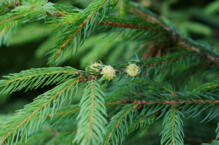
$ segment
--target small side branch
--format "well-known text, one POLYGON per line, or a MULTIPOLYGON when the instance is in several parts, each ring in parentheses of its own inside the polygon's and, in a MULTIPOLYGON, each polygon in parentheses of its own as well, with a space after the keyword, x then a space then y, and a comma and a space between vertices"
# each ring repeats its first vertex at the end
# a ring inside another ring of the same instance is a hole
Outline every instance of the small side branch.
POLYGON ((153 17, 152 16, 145 13, 139 10, 138 10, 132 6, 129 5, 129 11, 134 14, 138 15, 143 19, 149 22, 154 23, 160 24, 165 30, 170 31, 170 29, 159 20, 153 17))
POLYGON ((161 31, 153 29, 152 27, 140 25, 128 24, 120 22, 107 21, 103 21, 99 24, 104 25, 108 25, 114 27, 128 28, 131 29, 140 29, 148 31, 149 30, 159 33, 161 31))
MULTIPOLYGON (((134 104, 138 106, 138 107, 144 105, 154 105, 159 104, 175 106, 175 105, 196 104, 207 104, 205 105, 214 104, 219 104, 219 100, 203 100, 199 99, 201 100, 171 100, 155 101, 150 101, 152 100, 147 101, 139 100, 130 101, 122 100, 124 101, 119 101, 109 102, 105 103, 106 106, 123 105, 130 104, 134 104)), ((53 116, 59 116, 69 114, 73 114, 80 111, 80 107, 75 107, 77 108, 72 108, 62 111, 58 112, 54 114, 49 114, 48 116, 49 118, 53 116)))
POLYGON ((135 6, 131 5, 129 5, 129 11, 134 14, 139 16, 144 20, 145 20, 154 24, 158 24, 166 30, 168 31, 170 36, 168 37, 170 40, 170 42, 177 46, 179 46, 187 50, 195 51, 196 52, 200 54, 204 54, 205 55, 207 60, 214 63, 214 64, 219 65, 219 57, 215 56, 205 52, 201 51, 201 49, 199 47, 195 46, 192 44, 188 42, 186 42, 185 38, 179 34, 179 33, 174 30, 170 28, 161 21, 158 19, 140 10, 135 8, 135 6))
POLYGON ((139 101, 137 100, 133 101, 133 103, 138 104, 148 105, 155 104, 163 104, 170 105, 174 106, 178 104, 178 105, 183 104, 219 104, 219 100, 203 100, 199 99, 201 100, 171 100, 155 101, 139 101))
POLYGON ((127 104, 131 104, 146 105, 153 105, 157 104, 170 105, 174 106, 176 105, 191 104, 219 104, 219 100, 206 100, 199 99, 195 100, 166 100, 158 101, 148 100, 146 101, 142 100, 126 101, 119 101, 113 102, 109 102, 105 105, 114 105, 127 104))
MULTIPOLYGON (((179 38, 181 39, 177 42, 177 45, 182 47, 187 50, 191 50, 197 52, 198 53, 202 53, 200 49, 185 42, 184 42, 183 38, 179 38)), ((217 57, 215 57, 209 54, 205 54, 207 59, 216 64, 217 65, 219 65, 219 58, 217 57)))

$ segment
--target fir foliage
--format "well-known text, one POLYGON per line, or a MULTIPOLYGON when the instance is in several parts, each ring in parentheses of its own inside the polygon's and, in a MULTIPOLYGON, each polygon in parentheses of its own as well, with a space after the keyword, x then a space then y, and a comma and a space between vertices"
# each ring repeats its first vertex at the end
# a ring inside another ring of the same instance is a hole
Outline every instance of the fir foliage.
POLYGON ((103 137, 106 131, 105 126, 107 122, 106 119, 107 113, 106 115, 106 110, 104 102, 104 95, 102 91, 101 90, 100 86, 96 81, 92 80, 89 81, 87 85, 85 91, 85 92, 82 97, 80 103, 80 112, 77 118, 78 122, 78 129, 77 134, 75 140, 82 145, 92 144, 91 145, 99 144, 103 141, 103 137))
POLYGON ((164 127, 161 133, 162 135, 161 144, 164 145, 168 144, 175 145, 182 145, 184 144, 183 139, 183 133, 182 124, 183 126, 182 119, 182 113, 178 111, 175 107, 173 107, 166 113, 163 124, 164 127))
POLYGON ((26 91, 33 89, 37 89, 39 87, 43 87, 49 85, 53 85, 53 84, 62 82, 75 76, 80 72, 75 69, 70 67, 52 67, 48 68, 35 68, 23 71, 19 72, 21 73, 11 74, 8 76, 2 77, 5 79, 0 81, 1 94, 10 94, 16 91, 18 91, 24 88, 25 88, 26 91))
MULTIPOLYGON (((148 136, 158 133, 161 135, 151 139, 147 144, 158 144, 158 139, 161 145, 179 145, 188 144, 185 121, 198 119, 196 124, 214 121, 218 124, 215 128, 214 138, 209 141, 201 140, 203 144, 218 145, 219 137, 219 126, 218 122, 219 112, 219 54, 210 45, 195 41, 186 35, 184 35, 172 24, 165 21, 149 10, 138 3, 127 0, 101 0, 65 2, 50 2, 46 0, 1 0, 0 5, 0 46, 7 45, 13 42, 11 38, 17 29, 24 29, 33 23, 49 29, 46 35, 39 36, 49 38, 35 51, 38 58, 48 57, 49 67, 33 68, 3 76, 0 82, 0 94, 9 97, 17 92, 27 92, 42 88, 49 89, 13 114, 0 115, 0 145, 21 145, 25 144, 34 145, 115 145, 130 144, 134 141, 137 145, 137 140, 143 140, 139 145, 147 141, 148 136), (67 64, 78 64, 82 68, 78 69, 71 66, 64 66, 67 64), (162 121, 162 127, 159 126, 162 121)), ((205 8, 205 14, 214 14, 218 12, 216 8, 218 2, 214 2, 205 8)), ((206 28, 202 34, 207 35, 211 32, 206 28)), ((193 23, 197 30, 204 27, 193 23)), ((188 32, 188 27, 183 26, 184 30, 188 32)))
POLYGON ((72 98, 75 92, 75 90, 77 86, 78 79, 71 79, 61 84, 45 93, 39 96, 31 103, 27 105, 22 109, 17 112, 15 116, 14 116, 6 122, 6 127, 0 132, 1 136, 0 140, 2 144, 6 139, 7 137, 7 144, 17 144, 18 140, 24 141, 25 142, 30 134, 36 131, 39 127, 46 119, 49 113, 50 113, 54 114, 62 105, 69 102, 72 98))

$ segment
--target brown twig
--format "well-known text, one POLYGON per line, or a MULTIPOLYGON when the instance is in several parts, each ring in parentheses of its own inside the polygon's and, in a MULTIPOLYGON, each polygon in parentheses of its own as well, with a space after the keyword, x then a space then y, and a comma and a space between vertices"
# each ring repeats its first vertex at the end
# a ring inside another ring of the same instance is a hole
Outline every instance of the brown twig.
MULTIPOLYGON (((182 47, 187 50, 191 50, 197 52, 198 53, 202 53, 200 49, 185 42, 184 42, 183 38, 180 38, 178 42, 177 41, 176 45, 182 47)), ((209 54, 205 54, 206 58, 212 62, 217 65, 219 65, 219 58, 213 56, 209 54)))
POLYGON ((178 99, 180 100, 163 100, 159 101, 147 100, 148 101, 141 100, 127 101, 123 101, 107 102, 106 104, 107 106, 111 105, 115 105, 130 104, 146 105, 162 104, 165 105, 175 105, 179 104, 177 105, 188 104, 219 104, 219 100, 205 100, 201 99, 187 100, 182 100, 178 99))
POLYGON ((156 104, 164 104, 169 105, 184 104, 219 104, 219 100, 205 100, 199 99, 201 100, 171 100, 155 101, 140 101, 136 100, 132 103, 139 104, 149 105, 156 104))
POLYGON ((130 12, 140 16, 141 18, 152 23, 157 23, 161 25, 165 30, 170 31, 170 29, 164 24, 157 19, 141 11, 136 9, 133 7, 129 5, 129 10, 130 12))
MULTIPOLYGON (((143 19, 149 22, 158 24, 162 27, 168 32, 169 32, 166 38, 170 40, 169 43, 170 45, 179 46, 187 50, 191 50, 201 54, 204 54, 208 60, 209 60, 215 64, 219 65, 219 58, 215 56, 210 55, 203 52, 197 47, 192 45, 192 44, 187 43, 182 36, 173 30, 171 29, 162 22, 154 17, 148 14, 136 9, 132 6, 129 6, 129 11, 134 14, 138 15, 143 19)), ((120 22, 107 21, 103 21, 99 24, 103 25, 107 25, 115 27, 129 28, 132 29, 140 29, 148 31, 149 30, 156 32, 156 33, 160 33, 161 31, 151 28, 153 27, 147 26, 131 24, 128 24, 120 22)), ((57 52, 57 56, 60 53, 69 42, 71 39, 72 41, 72 37, 66 41, 57 52)), ((66 15, 66 13, 53 11, 53 14, 58 17, 62 17, 66 15)), ((85 21, 83 22, 81 26, 85 26, 83 25, 87 22, 85 21)), ((52 15, 48 13, 47 13, 47 15, 52 15)), ((73 33, 73 37, 75 36, 73 33)), ((166 46, 168 46, 167 44, 166 46)))
POLYGON ((129 29, 140 29, 148 31, 149 30, 153 31, 157 33, 160 33, 160 31, 152 28, 152 27, 140 25, 130 24, 128 24, 120 22, 107 21, 103 21, 99 24, 104 25, 108 25, 114 27, 131 28, 129 29))
POLYGON ((109 102, 105 105, 112 105, 127 104, 132 104, 147 105, 161 104, 166 105, 175 105, 179 104, 177 105, 186 104, 219 104, 219 100, 207 100, 198 99, 194 100, 166 100, 158 101, 148 100, 146 101, 142 100, 126 101, 119 101, 113 102, 109 102))
POLYGON ((159 20, 146 13, 142 12, 142 11, 137 9, 133 6, 130 5, 129 7, 129 11, 134 14, 139 16, 143 19, 147 21, 152 23, 156 23, 158 24, 166 30, 168 31, 170 36, 169 35, 170 42, 174 44, 176 46, 180 46, 185 49, 187 50, 191 50, 201 54, 204 54, 208 60, 209 60, 214 63, 214 64, 219 65, 219 58, 215 56, 210 55, 203 52, 197 47, 192 45, 192 44, 187 43, 181 35, 173 30, 169 28, 169 27, 159 20))
MULTIPOLYGON (((136 104, 137 108, 138 109, 142 107, 144 105, 154 105, 159 104, 168 105, 177 106, 175 105, 190 104, 219 104, 219 100, 206 100, 198 99, 200 100, 196 99, 198 100, 166 100, 158 101, 146 100, 148 101, 140 100, 136 100, 132 101, 124 100, 120 101, 108 102, 105 104, 106 106, 121 105, 132 104, 136 104)), ((74 110, 69 110, 61 112, 57 112, 56 114, 49 114, 48 117, 57 116, 61 116, 59 115, 70 113, 72 114, 80 110, 80 108, 79 107, 74 110)))
POLYGON ((80 23, 80 24, 71 36, 71 37, 66 40, 56 52, 56 55, 59 55, 70 42, 70 41, 74 39, 75 37, 82 29, 87 23, 89 20, 90 19, 94 16, 92 15, 96 15, 94 14, 105 4, 106 0, 104 0, 97 9, 87 16, 88 17, 81 22, 83 23, 80 23))

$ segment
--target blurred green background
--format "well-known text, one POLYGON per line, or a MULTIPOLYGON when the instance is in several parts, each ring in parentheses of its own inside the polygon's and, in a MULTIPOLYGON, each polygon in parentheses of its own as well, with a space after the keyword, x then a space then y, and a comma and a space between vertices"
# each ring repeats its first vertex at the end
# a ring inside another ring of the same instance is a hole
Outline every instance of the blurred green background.
MULTIPOLYGON (((207 42, 210 45, 217 51, 219 52, 219 0, 203 0, 205 1, 197 0, 138 0, 143 6, 148 8, 160 16, 164 20, 168 23, 174 24, 184 35, 192 38, 197 41, 207 42)), ((0 49, 0 76, 6 75, 6 74, 18 72, 22 70, 31 68, 36 67, 47 67, 47 55, 45 50, 49 48, 54 42, 56 36, 52 32, 53 30, 48 25, 43 25, 39 22, 24 25, 18 28, 16 32, 12 36, 12 38, 8 46, 2 46, 0 49)), ((22 91, 13 94, 9 97, 5 96, 0 96, 0 113, 6 114, 15 112, 18 108, 22 108, 24 104, 28 103, 39 94, 53 86, 44 89, 40 89, 33 91, 26 92, 22 91)), ((67 64, 63 65, 69 65, 78 68, 84 68, 89 62, 90 57, 94 57, 93 60, 100 59, 104 62, 107 60, 104 58, 109 56, 107 50, 101 58, 97 57, 91 56, 84 54, 79 58, 70 60, 67 64)), ((57 2, 66 2, 73 6, 75 5, 81 8, 85 7, 89 4, 90 0, 53 0, 57 2)), ((205 129, 200 125, 201 130, 206 131, 206 135, 204 139, 208 140, 208 136, 213 136, 212 133, 214 126, 213 124, 211 128, 205 129)), ((188 134, 191 130, 184 130, 188 134)), ((97 37, 95 41, 100 41, 97 37)), ((193 126, 190 126, 192 131, 193 126)), ((155 141, 160 141, 155 139, 155 141)), ((95 44, 92 45, 95 47, 95 44)), ((153 133, 151 137, 153 137, 153 133)), ((156 127, 155 130, 156 133, 156 127)))

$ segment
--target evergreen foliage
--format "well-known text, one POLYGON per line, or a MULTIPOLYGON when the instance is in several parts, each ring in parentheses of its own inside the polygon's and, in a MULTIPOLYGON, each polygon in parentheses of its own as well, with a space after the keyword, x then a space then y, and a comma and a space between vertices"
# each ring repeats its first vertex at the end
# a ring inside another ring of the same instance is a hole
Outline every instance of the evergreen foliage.
POLYGON ((183 132, 181 116, 182 116, 181 112, 180 112, 174 107, 172 107, 167 113, 164 119, 163 126, 164 124, 164 127, 161 134, 162 134, 161 144, 172 144, 179 145, 184 144, 183 139, 183 132))
POLYGON ((106 118, 107 114, 106 115, 106 110, 104 102, 104 95, 102 91, 101 90, 100 86, 96 81, 92 80, 89 81, 87 85, 84 93, 80 102, 80 112, 77 118, 78 120, 78 129, 77 134, 75 140, 79 143, 83 145, 90 144, 92 145, 99 144, 104 141, 103 140, 103 136, 105 135, 105 126, 107 122, 105 118, 106 118))
MULTIPOLYGON (((48 40, 35 52, 40 59, 45 53, 48 58, 48 67, 33 68, 3 76, 0 82, 0 95, 8 97, 15 92, 36 90, 45 87, 53 87, 40 95, 15 113, 7 116, 0 115, 0 145, 55 145, 115 145, 130 144, 134 141, 142 139, 142 143, 147 142, 147 136, 157 129, 157 123, 162 122, 162 126, 159 130, 161 138, 159 140, 161 145, 178 145, 189 144, 185 139, 184 122, 190 119, 199 119, 196 124, 216 121, 218 125, 215 129, 215 138, 209 142, 202 141, 203 144, 219 145, 219 54, 210 45, 195 41, 180 32, 176 27, 160 18, 155 14, 137 2, 126 0, 102 0, 82 1, 78 2, 82 7, 64 2, 50 2, 46 0, 1 0, 0 5, 0 46, 9 45, 13 42, 11 38, 20 27, 37 23, 44 26, 50 28, 48 33, 52 33, 48 40), (83 69, 77 69, 71 66, 63 66, 70 62, 78 61, 83 69)), ((219 3, 216 1, 205 8, 205 14, 214 14, 219 10, 214 7, 219 3)), ((206 27, 204 34, 208 35, 209 31, 206 27)), ((147 144, 157 144, 150 140, 147 144)), ((189 31, 184 25, 184 31, 189 31)))

